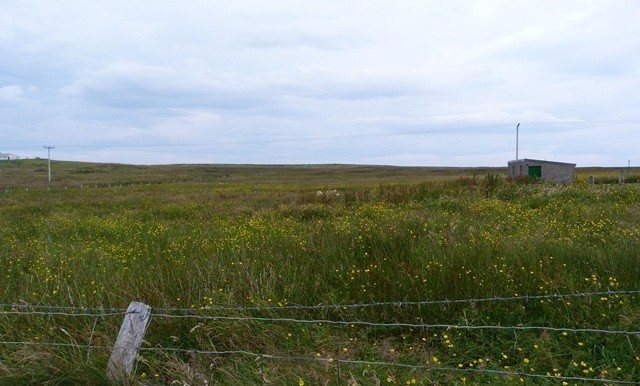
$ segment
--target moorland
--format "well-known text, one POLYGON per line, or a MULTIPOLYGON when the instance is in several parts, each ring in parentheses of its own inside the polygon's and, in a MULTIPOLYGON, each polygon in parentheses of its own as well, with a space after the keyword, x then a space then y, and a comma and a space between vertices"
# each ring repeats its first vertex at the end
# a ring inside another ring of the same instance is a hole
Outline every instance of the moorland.
POLYGON ((562 186, 507 180, 505 168, 455 168, 348 165, 158 165, 150 166, 53 161, 50 183, 46 160, 0 161, 0 384, 110 384, 104 372, 125 311, 131 301, 141 301, 152 307, 152 317, 131 378, 124 383, 136 385, 270 384, 274 385, 477 384, 609 384, 638 382, 640 371, 640 187, 633 178, 640 170, 627 170, 629 183, 618 184, 618 168, 579 168, 576 183, 562 186), (596 184, 585 183, 593 175, 596 184))

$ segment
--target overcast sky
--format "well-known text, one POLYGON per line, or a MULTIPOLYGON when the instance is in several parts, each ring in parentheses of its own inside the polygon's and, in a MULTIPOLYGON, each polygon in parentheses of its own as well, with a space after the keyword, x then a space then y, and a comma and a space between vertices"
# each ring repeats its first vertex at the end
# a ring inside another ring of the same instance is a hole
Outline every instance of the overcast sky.
POLYGON ((26 157, 47 157, 46 145, 55 146, 52 159, 149 164, 184 163, 257 163, 261 164, 340 163, 441 166, 504 166, 516 156, 516 126, 519 122, 519 157, 574 162, 581 166, 640 166, 640 2, 633 0, 531 0, 430 1, 426 0, 254 0, 56 1, 4 1, 0 13, 0 152, 26 157))

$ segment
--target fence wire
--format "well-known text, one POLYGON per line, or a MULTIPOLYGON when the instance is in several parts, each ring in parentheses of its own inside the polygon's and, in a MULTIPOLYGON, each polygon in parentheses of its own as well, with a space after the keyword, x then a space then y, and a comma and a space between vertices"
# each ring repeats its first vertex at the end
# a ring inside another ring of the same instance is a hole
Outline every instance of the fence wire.
MULTIPOLYGON (((626 385, 640 385, 640 382, 613 379, 609 378, 595 378, 555 375, 500 370, 494 369, 469 367, 465 368, 433 365, 419 365, 394 362, 378 361, 355 360, 327 357, 286 356, 252 352, 243 350, 205 350, 185 349, 166 347, 141 347, 140 352, 167 352, 188 354, 228 356, 235 355, 250 356, 259 359, 265 359, 304 362, 316 362, 334 365, 352 365, 385 367, 406 368, 414 370, 425 370, 435 372, 464 373, 486 374, 504 377, 546 379, 556 381, 573 381, 626 385)), ((17 341, 13 342, 0 342, 0 344, 21 346, 67 348, 87 350, 112 350, 113 347, 50 342, 40 342, 17 341)))
POLYGON ((442 324, 408 323, 392 323, 361 321, 357 320, 353 321, 341 321, 326 319, 305 319, 283 318, 218 316, 179 315, 157 314, 152 313, 152 316, 166 318, 214 320, 248 321, 295 323, 304 324, 322 324, 333 325, 354 326, 358 325, 372 327, 399 327, 423 329, 433 328, 437 329, 458 330, 498 330, 521 331, 531 330, 561 332, 590 333, 632 335, 640 335, 640 331, 618 330, 612 330, 589 328, 571 328, 540 326, 511 326, 489 325, 476 325, 442 324))
MULTIPOLYGON (((628 296, 640 295, 640 290, 608 290, 602 291, 561 294, 522 295, 507 297, 498 296, 482 298, 451 299, 416 301, 401 301, 346 304, 328 304, 306 305, 289 304, 274 306, 208 306, 183 308, 175 307, 153 307, 156 312, 163 314, 170 314, 179 312, 191 315, 195 312, 210 311, 273 311, 296 310, 312 310, 351 309, 381 307, 401 307, 462 304, 500 302, 554 300, 577 298, 628 296)), ((108 316, 125 314, 121 308, 86 307, 60 306, 33 304, 16 304, 0 303, 0 314, 10 312, 4 310, 8 309, 18 314, 22 309, 26 313, 35 313, 39 311, 46 314, 58 312, 62 315, 67 315, 71 316, 84 313, 93 316, 108 316)))
POLYGON ((57 311, 0 311, 0 315, 35 315, 54 316, 77 317, 89 317, 93 318, 98 317, 103 317, 122 316, 128 313, 125 311, 114 312, 104 313, 73 313, 57 311))
POLYGON ((305 305, 300 305, 290 304, 279 306, 240 306, 236 307, 222 306, 205 306, 198 308, 154 308, 160 313, 183 312, 192 312, 196 310, 229 311, 262 311, 285 310, 318 310, 341 309, 349 309, 379 307, 389 306, 396 307, 422 306, 437 305, 449 305, 469 303, 480 303, 501 302, 524 301, 557 300, 575 298, 626 296, 640 295, 640 290, 621 290, 617 291, 609 290, 604 291, 564 294, 522 295, 518 296, 504 297, 499 296, 483 298, 450 299, 423 301, 404 301, 382 302, 360 303, 355 304, 305 305))
POLYGON ((489 374, 497 376, 516 377, 522 377, 544 379, 550 379, 558 381, 580 381, 613 384, 640 385, 640 382, 610 379, 606 378, 593 378, 569 376, 539 374, 523 372, 512 372, 501 370, 482 368, 462 368, 432 365, 413 365, 394 362, 376 361, 354 360, 335 358, 326 358, 295 356, 286 356, 258 353, 240 350, 219 351, 213 350, 193 350, 174 348, 141 348, 141 351, 145 351, 149 352, 158 351, 184 353, 204 355, 241 355, 267 359, 294 361, 315 362, 319 362, 333 364, 359 365, 389 367, 407 368, 417 370, 419 369, 437 372, 451 372, 489 374))
MULTIPOLYGON (((201 313, 228 312, 311 310, 353 309, 376 307, 401 307, 499 302, 532 301, 578 298, 631 296, 640 295, 640 290, 604 291, 562 294, 529 295, 504 297, 497 296, 485 298, 451 299, 424 301, 413 301, 379 302, 351 304, 259 306, 219 306, 194 308, 156 308, 151 315, 154 319, 186 319, 232 321, 252 321, 274 323, 320 324, 342 326, 357 326, 374 327, 461 330, 543 331, 619 335, 640 336, 640 331, 599 329, 595 328, 575 328, 544 326, 520 326, 439 324, 415 323, 388 323, 357 320, 306 319, 275 317, 205 315, 201 313)), ((262 359, 343 364, 406 368, 439 372, 473 373, 507 377, 520 377, 561 381, 589 382, 607 384, 640 385, 640 382, 610 379, 552 375, 469 367, 461 368, 432 365, 416 365, 393 362, 356 360, 336 358, 275 355, 241 350, 199 350, 157 346, 140 348, 142 352, 166 352, 224 356, 233 355, 251 356, 262 359)), ((90 317, 94 318, 123 316, 127 314, 127 310, 118 308, 61 306, 20 304, 0 304, 0 317, 27 316, 33 315, 71 317, 90 317)), ((112 350, 112 347, 60 342, 0 341, 0 345, 12 346, 70 348, 89 351, 96 350, 112 350)))

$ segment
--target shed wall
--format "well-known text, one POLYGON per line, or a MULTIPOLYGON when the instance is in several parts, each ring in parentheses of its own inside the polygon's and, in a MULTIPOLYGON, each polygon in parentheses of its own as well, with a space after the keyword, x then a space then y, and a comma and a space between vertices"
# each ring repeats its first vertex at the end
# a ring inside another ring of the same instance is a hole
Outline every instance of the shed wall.
POLYGON ((574 182, 575 178, 575 165, 555 162, 550 162, 530 160, 520 160, 509 162, 508 167, 510 177, 529 176, 529 166, 541 166, 541 178, 544 182, 551 183, 557 183, 566 184, 574 182))

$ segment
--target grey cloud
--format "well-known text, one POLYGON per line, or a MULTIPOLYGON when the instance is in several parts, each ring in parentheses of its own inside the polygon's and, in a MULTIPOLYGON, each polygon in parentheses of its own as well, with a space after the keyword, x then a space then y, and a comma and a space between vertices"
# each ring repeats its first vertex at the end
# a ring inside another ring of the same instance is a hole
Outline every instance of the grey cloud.
POLYGON ((101 71, 81 78, 71 85, 64 88, 61 93, 68 97, 81 98, 87 102, 94 104, 123 109, 158 109, 196 107, 230 109, 247 108, 258 103, 259 98, 253 90, 244 86, 237 86, 228 83, 223 79, 199 78, 198 74, 190 72, 190 69, 159 67, 126 63, 121 63, 106 68, 101 71))
POLYGON ((158 162, 194 159, 210 162, 358 162, 468 164, 501 164, 512 155, 514 123, 522 122, 523 152, 551 158, 586 157, 603 152, 603 162, 619 157, 640 157, 631 145, 639 142, 634 126, 638 124, 639 51, 637 22, 640 8, 629 3, 588 1, 581 5, 553 2, 439 2, 333 1, 301 4, 295 0, 270 2, 240 0, 225 4, 199 0, 184 4, 114 1, 109 3, 41 2, 29 1, 4 4, 0 20, 0 131, 15 133, 10 140, 40 150, 43 142, 53 141, 65 155, 108 160, 110 152, 95 148, 80 154, 81 146, 108 146, 120 162, 158 162), (592 125, 598 121, 611 122, 615 117, 626 124, 592 125))
POLYGON ((199 66, 194 68, 189 66, 161 67, 143 65, 135 63, 119 63, 94 73, 86 75, 62 90, 62 95, 69 98, 78 98, 89 104, 127 110, 152 109, 199 108, 223 110, 253 110, 254 114, 280 115, 287 111, 293 116, 313 114, 306 105, 313 100, 338 100, 349 101, 404 97, 417 94, 420 90, 405 79, 373 74, 355 76, 321 71, 286 73, 245 74, 217 72, 215 68, 199 66))

